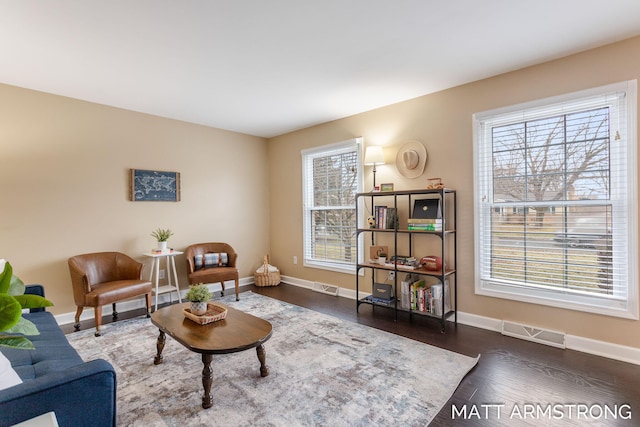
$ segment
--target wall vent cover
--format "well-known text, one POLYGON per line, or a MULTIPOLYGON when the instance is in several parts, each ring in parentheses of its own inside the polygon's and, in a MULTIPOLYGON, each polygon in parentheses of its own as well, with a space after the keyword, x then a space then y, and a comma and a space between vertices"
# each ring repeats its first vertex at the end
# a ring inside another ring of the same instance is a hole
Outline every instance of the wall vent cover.
POLYGON ((504 335, 531 341, 555 347, 564 349, 566 348, 565 337, 565 333, 543 329, 503 320, 501 333, 504 335))
POLYGON ((314 291, 331 295, 338 296, 339 291, 339 287, 318 282, 314 282, 312 289, 314 291))

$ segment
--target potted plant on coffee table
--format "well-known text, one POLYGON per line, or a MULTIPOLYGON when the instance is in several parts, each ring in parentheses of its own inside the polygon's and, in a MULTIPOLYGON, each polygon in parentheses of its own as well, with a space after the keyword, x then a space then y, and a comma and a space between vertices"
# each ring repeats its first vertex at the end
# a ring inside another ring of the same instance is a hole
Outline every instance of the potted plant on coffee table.
POLYGON ((191 302, 191 313, 195 315, 204 315, 207 311, 207 302, 211 299, 212 295, 208 288, 205 284, 199 283, 201 284, 191 285, 188 291, 184 297, 191 302))

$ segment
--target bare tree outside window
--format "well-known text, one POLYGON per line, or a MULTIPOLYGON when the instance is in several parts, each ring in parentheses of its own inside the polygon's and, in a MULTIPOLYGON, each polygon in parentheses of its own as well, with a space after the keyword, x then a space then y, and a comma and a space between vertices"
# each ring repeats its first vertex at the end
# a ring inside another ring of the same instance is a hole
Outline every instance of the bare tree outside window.
MULTIPOLYGON (((494 201, 508 202, 521 201, 556 201, 609 199, 609 116, 608 108, 599 109, 493 128, 494 201)), ((548 210, 543 207, 540 209, 536 208, 536 225, 542 226, 544 215, 548 210)))
POLYGON ((358 138, 351 140, 303 151, 304 211, 304 235, 305 265, 339 271, 353 271, 356 261, 356 235, 357 221, 355 215, 355 196, 361 189, 361 169, 359 165, 360 142, 358 138))
POLYGON ((499 126, 492 127, 493 190, 493 214, 492 228, 494 257, 493 274, 497 278, 584 291, 611 292, 612 275, 610 223, 611 219, 610 190, 610 130, 609 107, 593 109, 499 126))
POLYGON ((314 206, 311 211, 312 217, 312 253, 318 258, 349 263, 354 263, 356 234, 355 201, 355 195, 357 191, 357 156, 355 152, 322 157, 313 160, 314 206))
POLYGON ((636 150, 637 82, 632 80, 474 114, 474 180, 475 293, 482 295, 615 316, 638 318, 637 265, 637 238, 632 231, 638 228, 636 150))

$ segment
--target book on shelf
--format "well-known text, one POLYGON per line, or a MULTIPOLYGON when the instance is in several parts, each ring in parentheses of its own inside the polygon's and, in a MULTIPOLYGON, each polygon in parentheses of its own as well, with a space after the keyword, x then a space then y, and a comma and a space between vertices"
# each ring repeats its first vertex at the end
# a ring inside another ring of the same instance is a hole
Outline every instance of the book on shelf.
POLYGON ((418 260, 414 257, 397 255, 393 255, 390 260, 390 264, 393 266, 395 265, 398 269, 410 270, 414 270, 420 268, 420 264, 418 260))
POLYGON ((375 214, 375 227, 378 229, 396 229, 398 222, 398 216, 396 208, 392 208, 385 206, 375 206, 374 210, 375 214))
MULTIPOLYGON (((420 269, 422 267, 419 265, 396 265, 394 266, 399 270, 404 270, 411 271, 420 269)), ((392 264, 391 264, 392 268, 394 265, 392 264)))
POLYGON ((384 220, 384 213, 387 208, 387 206, 375 206, 374 211, 376 228, 379 229, 383 229, 382 225, 384 220))
POLYGON ((381 305, 391 305, 395 302, 395 298, 388 299, 375 297, 372 295, 370 295, 362 299, 365 301, 381 305))
POLYGON ((408 224, 407 229, 411 231, 442 231, 443 229, 442 225, 440 224, 410 224, 412 223, 408 224))
MULTIPOLYGON (((431 314, 438 316, 442 316, 442 306, 443 290, 443 286, 441 282, 431 285, 432 293, 432 298, 430 302, 429 310, 431 314)), ((444 289, 444 307, 445 313, 450 312, 450 301, 449 280, 445 280, 444 289)))
POLYGON ((417 275, 409 273, 401 282, 401 308, 408 310, 411 306, 411 288, 412 284, 419 280, 417 275))
POLYGON ((417 261, 416 257, 411 256, 395 255, 390 258, 391 263, 394 263, 400 265, 409 265, 417 261))
POLYGON ((385 225, 385 229, 393 229, 397 228, 398 222, 398 218, 397 209, 395 208, 387 208, 386 211, 385 225))
POLYGON ((418 280, 411 284, 410 289, 410 308, 415 311, 419 311, 419 298, 420 290, 425 288, 425 280, 418 280))
POLYGON ((410 218, 406 221, 410 224, 441 224, 443 223, 443 219, 441 218, 410 218))
MULTIPOLYGON (((400 304, 401 308, 421 312, 428 313, 435 316, 442 316, 442 309, 443 287, 442 282, 427 285, 424 280, 419 280, 410 273, 401 283, 400 304)), ((445 313, 450 312, 450 302, 449 281, 445 279, 444 292, 444 307, 445 313)))
POLYGON ((438 219, 442 217, 442 213, 439 198, 432 198, 428 199, 420 199, 414 201, 414 205, 413 212, 411 217, 413 218, 434 219, 438 219))

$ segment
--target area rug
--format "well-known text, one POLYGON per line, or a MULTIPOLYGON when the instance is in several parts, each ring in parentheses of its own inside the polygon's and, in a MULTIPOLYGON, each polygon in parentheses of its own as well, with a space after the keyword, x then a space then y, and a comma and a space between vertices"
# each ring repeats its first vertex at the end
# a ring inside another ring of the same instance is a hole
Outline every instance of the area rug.
POLYGON ((254 349, 227 355, 214 355, 213 408, 202 409, 201 356, 188 350, 168 336, 163 353, 164 364, 153 365, 158 331, 145 316, 105 325, 101 337, 95 338, 91 329, 66 335, 85 361, 102 357, 113 365, 117 373, 117 406, 119 426, 351 426, 379 425, 425 426, 434 418, 478 359, 462 355, 352 322, 346 321, 251 292, 244 292, 237 303, 233 296, 224 297, 221 302, 267 320, 273 324, 273 335, 265 344, 269 376, 260 378, 258 358, 254 349))

